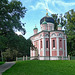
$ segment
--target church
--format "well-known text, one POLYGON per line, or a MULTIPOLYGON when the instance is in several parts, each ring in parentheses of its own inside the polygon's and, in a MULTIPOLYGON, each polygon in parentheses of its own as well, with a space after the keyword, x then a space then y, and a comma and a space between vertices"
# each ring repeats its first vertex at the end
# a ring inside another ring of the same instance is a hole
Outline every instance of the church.
POLYGON ((31 46, 30 50, 30 54, 31 60, 37 58, 40 60, 60 60, 59 57, 64 56, 62 57, 67 57, 67 36, 65 35, 63 29, 62 31, 62 26, 59 22, 58 28, 57 26, 57 30, 54 30, 54 19, 47 14, 49 13, 46 13, 46 16, 41 19, 40 22, 41 31, 39 32, 38 33, 38 28, 36 27, 33 29, 34 33, 34 35, 30 37, 30 41, 31 40, 33 45, 34 45, 35 48, 32 48, 31 46))

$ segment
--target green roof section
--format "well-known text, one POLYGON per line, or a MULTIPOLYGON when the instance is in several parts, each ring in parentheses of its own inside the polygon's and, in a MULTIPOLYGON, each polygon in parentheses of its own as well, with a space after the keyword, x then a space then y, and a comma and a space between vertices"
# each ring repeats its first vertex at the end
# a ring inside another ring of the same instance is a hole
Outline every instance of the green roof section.
POLYGON ((35 24, 35 28, 32 30, 38 30, 38 29, 35 24))
POLYGON ((41 24, 47 24, 47 22, 45 21, 41 24))
POLYGON ((35 30, 39 28, 37 28, 32 29, 35 30))
POLYGON ((58 27, 62 27, 61 23, 60 25, 59 23, 58 27))

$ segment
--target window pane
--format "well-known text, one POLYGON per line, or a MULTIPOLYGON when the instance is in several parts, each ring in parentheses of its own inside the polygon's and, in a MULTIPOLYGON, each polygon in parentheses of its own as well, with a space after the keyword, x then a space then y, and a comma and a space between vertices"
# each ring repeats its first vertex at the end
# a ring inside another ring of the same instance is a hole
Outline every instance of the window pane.
POLYGON ((41 49, 42 47, 42 40, 41 42, 41 49))
POLYGON ((55 40, 53 40, 53 47, 55 47, 55 40))
POLYGON ((46 48, 48 48, 48 41, 46 41, 46 48))

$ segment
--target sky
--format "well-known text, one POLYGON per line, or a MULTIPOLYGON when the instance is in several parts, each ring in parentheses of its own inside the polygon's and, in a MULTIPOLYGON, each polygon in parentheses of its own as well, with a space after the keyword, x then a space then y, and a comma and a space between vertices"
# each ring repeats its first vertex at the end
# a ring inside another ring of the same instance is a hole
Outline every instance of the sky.
MULTIPOLYGON (((35 28, 35 24, 38 29, 38 32, 40 32, 40 19, 45 16, 46 16, 46 9, 48 9, 48 13, 50 17, 52 13, 53 14, 59 14, 60 16, 61 13, 64 14, 68 11, 72 9, 74 9, 75 11, 75 0, 18 0, 22 2, 23 6, 25 6, 27 9, 27 11, 24 18, 21 19, 22 22, 27 24, 25 24, 26 34, 23 36, 27 39, 34 34, 33 29, 35 28)), ((20 34, 20 32, 16 32, 19 34, 20 34)), ((8 0, 10 1, 12 0, 8 0)))

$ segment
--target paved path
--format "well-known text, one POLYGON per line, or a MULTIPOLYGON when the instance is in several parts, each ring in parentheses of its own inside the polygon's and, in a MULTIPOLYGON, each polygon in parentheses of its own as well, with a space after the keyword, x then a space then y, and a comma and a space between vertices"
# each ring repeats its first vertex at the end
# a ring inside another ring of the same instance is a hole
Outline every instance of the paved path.
POLYGON ((0 75, 2 75, 2 72, 4 72, 15 64, 15 62, 6 62, 5 64, 1 65, 0 66, 0 75))

